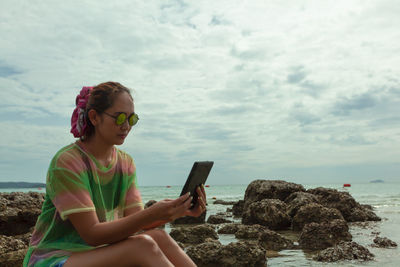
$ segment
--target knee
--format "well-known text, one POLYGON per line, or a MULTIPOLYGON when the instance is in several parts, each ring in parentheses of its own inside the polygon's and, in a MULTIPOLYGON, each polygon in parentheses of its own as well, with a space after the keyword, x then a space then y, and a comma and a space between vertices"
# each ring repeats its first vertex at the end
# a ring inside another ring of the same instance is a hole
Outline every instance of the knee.
POLYGON ((168 240, 170 237, 168 233, 162 229, 154 229, 144 233, 152 237, 156 242, 160 240, 168 240))
POLYGON ((130 238, 134 246, 138 247, 142 250, 146 251, 146 253, 157 254, 161 253, 161 251, 157 243, 151 236, 145 234, 141 234, 130 238))

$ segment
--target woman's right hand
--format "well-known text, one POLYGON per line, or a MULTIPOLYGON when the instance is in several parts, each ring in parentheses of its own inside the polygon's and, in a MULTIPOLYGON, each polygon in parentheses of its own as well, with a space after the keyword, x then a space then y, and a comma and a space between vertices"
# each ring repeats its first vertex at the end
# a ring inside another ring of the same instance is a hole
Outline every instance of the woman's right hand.
POLYGON ((185 215, 187 211, 191 206, 192 197, 189 196, 189 193, 188 193, 174 200, 170 199, 165 199, 157 202, 150 207, 149 208, 157 219, 163 221, 172 221, 185 215))

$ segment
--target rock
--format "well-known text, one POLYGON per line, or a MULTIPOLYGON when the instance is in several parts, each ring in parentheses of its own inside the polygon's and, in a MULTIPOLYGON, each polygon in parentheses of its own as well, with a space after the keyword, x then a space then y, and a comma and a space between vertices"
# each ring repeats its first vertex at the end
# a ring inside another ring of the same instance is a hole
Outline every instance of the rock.
POLYGON ((312 203, 303 206, 299 209, 295 215, 292 220, 292 229, 295 231, 301 231, 306 224, 313 222, 321 223, 323 222, 327 222, 331 221, 335 219, 339 219, 344 220, 342 214, 336 209, 332 208, 328 208, 316 203, 312 203))
POLYGON ((179 242, 185 243, 196 244, 203 243, 205 242, 207 238, 212 238, 210 239, 217 240, 218 236, 213 226, 212 226, 208 224, 203 224, 205 225, 199 225, 192 227, 181 227, 173 229, 170 232, 170 236, 175 240, 179 242))
POLYGON ((229 267, 233 266, 238 267, 250 267, 248 266, 257 267, 266 266, 266 262, 267 262, 265 250, 256 244, 251 242, 240 241, 238 242, 231 243, 225 246, 214 242, 201 244, 196 246, 189 247, 186 252, 198 267, 229 267))
POLYGON ((291 240, 290 240, 276 232, 267 229, 261 232, 258 239, 258 242, 264 249, 278 251, 284 249, 292 249, 296 247, 291 240))
POLYGON ((4 235, 0 235, 0 254, 2 254, 27 248, 28 247, 26 243, 18 238, 6 236, 4 235))
POLYGON ((212 203, 214 204, 227 205, 233 205, 237 203, 237 201, 228 201, 220 200, 216 200, 212 203))
POLYGON ((208 219, 207 218, 207 223, 212 224, 217 224, 228 223, 232 223, 232 221, 227 219, 223 216, 219 215, 210 215, 208 219))
POLYGON ((145 209, 148 208, 158 202, 155 200, 149 200, 144 206, 145 209))
POLYGON ((241 225, 235 233, 235 237, 237 238, 244 239, 258 239, 262 232, 268 229, 267 227, 260 225, 256 224, 254 225, 241 225))
POLYGON ((207 242, 205 243, 204 243, 193 246, 188 247, 186 251, 187 255, 194 261, 196 265, 200 267, 205 266, 218 266, 216 265, 218 261, 216 258, 217 256, 216 251, 220 250, 222 246, 220 242, 207 242))
POLYGON ((353 236, 349 233, 349 229, 347 224, 344 220, 340 219, 340 220, 337 219, 330 222, 314 223, 306 224, 303 229, 300 236, 299 241, 300 246, 304 249, 315 250, 319 250, 334 246, 336 244, 342 241, 351 241, 353 236))
POLYGON ((234 216, 239 217, 241 217, 243 212, 244 204, 244 200, 240 200, 234 204, 232 208, 232 212, 234 216))
POLYGON ((198 217, 187 216, 179 218, 173 221, 172 224, 196 224, 205 223, 206 213, 206 211, 198 217))
POLYGON ((288 205, 287 208, 287 212, 289 216, 294 217, 299 209, 303 206, 309 204, 314 203, 318 203, 318 198, 314 195, 309 193, 303 192, 294 192, 285 199, 285 203, 288 205))
POLYGON ((2 207, 0 213, 0 234, 11 236, 20 234, 24 234, 28 232, 36 223, 37 218, 41 213, 41 207, 44 200, 44 194, 42 193, 31 192, 27 193, 17 192, 11 193, 0 193, 1 205, 2 207), (4 204, 6 206, 4 209, 4 204))
POLYGON ((20 249, 20 250, 9 252, 4 254, 0 254, 0 266, 5 267, 11 267, 22 266, 25 255, 27 253, 27 249, 20 249))
POLYGON ((245 204, 244 211, 252 202, 260 201, 264 199, 278 199, 283 201, 292 193, 301 191, 304 192, 305 190, 303 186, 298 184, 283 181, 279 180, 256 180, 251 182, 248 186, 246 190, 244 200, 245 204))
POLYGON ((381 220, 371 209, 364 207, 360 204, 347 192, 339 192, 339 190, 319 187, 318 188, 306 190, 308 191, 306 192, 316 195, 319 199, 320 204, 327 207, 331 208, 335 208, 339 210, 342 214, 345 220, 349 222, 364 221, 379 221, 381 220))
POLYGON ((231 224, 227 224, 218 229, 218 234, 235 234, 241 226, 242 228, 243 226, 242 224, 234 223, 229 223, 231 224))
POLYGON ((243 214, 242 221, 243 224, 258 224, 266 226, 271 229, 276 230, 285 229, 290 227, 291 222, 290 217, 286 212, 287 207, 285 203, 280 200, 276 199, 263 199, 263 200, 251 203, 245 210, 243 214))
POLYGON ((383 248, 388 248, 397 247, 397 243, 385 237, 377 237, 373 239, 374 244, 371 246, 383 248))
POLYGON ((334 262, 344 260, 351 260, 368 261, 373 260, 374 256, 368 249, 360 245, 355 242, 346 242, 342 241, 334 247, 328 248, 324 250, 319 252, 313 259, 318 261, 329 262, 334 262))
POLYGON ((0 236, 0 266, 6 266, 10 267, 21 266, 27 250, 28 246, 28 244, 24 241, 18 238, 1 235, 0 236))

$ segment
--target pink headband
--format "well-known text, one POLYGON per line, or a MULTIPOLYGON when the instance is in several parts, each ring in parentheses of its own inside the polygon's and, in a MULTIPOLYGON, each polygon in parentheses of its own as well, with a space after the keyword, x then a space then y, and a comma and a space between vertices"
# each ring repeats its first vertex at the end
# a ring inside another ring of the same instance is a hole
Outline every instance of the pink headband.
POLYGON ((86 107, 89 97, 90 93, 93 88, 94 87, 83 87, 80 92, 81 93, 77 95, 76 100, 76 107, 73 112, 71 119, 71 128, 70 132, 75 136, 73 137, 81 137, 85 135, 85 131, 87 127, 85 115, 86 107))

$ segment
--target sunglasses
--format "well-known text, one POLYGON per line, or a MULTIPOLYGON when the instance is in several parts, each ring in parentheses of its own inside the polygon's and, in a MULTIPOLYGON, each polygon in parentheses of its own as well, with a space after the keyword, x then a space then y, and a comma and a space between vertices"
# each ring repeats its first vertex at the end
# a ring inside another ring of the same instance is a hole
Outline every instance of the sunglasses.
POLYGON ((102 112, 105 114, 115 119, 115 123, 120 126, 120 125, 124 124, 127 119, 130 126, 133 126, 138 122, 139 118, 137 114, 135 113, 133 113, 127 117, 127 114, 123 112, 116 113, 118 114, 116 115, 112 115, 106 112, 102 112))

